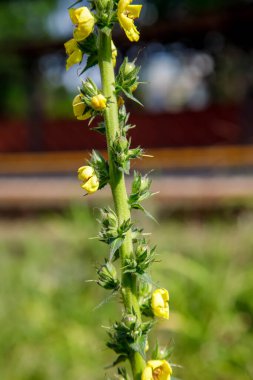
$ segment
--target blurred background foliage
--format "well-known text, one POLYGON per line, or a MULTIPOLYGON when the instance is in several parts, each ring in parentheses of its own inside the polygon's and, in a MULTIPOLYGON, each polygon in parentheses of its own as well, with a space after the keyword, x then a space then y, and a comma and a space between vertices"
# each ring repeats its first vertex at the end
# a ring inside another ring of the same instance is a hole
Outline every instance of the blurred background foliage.
MULTIPOLYGON (((0 222, 0 320, 2 328, 0 338, 0 373, 2 379, 29 380, 84 380, 88 379, 97 380, 104 378, 104 366, 112 364, 113 354, 105 347, 106 327, 117 318, 120 312, 113 298, 96 310, 97 305, 108 295, 95 284, 86 281, 94 278, 95 266, 102 261, 107 247, 89 237, 95 235, 97 228, 94 222, 94 215, 89 209, 74 207, 60 215, 45 215, 35 220, 16 220, 0 222)), ((199 218, 181 216, 168 221, 167 217, 159 226, 147 223, 141 219, 141 224, 146 224, 147 230, 153 232, 150 242, 158 242, 158 262, 152 266, 152 275, 156 282, 169 289, 171 297, 171 319, 167 322, 158 322, 156 330, 157 334, 150 339, 150 351, 158 337, 163 345, 175 346, 171 361, 184 367, 174 368, 175 378, 202 380, 229 380, 233 378, 244 380, 253 379, 252 351, 253 347, 252 255, 253 243, 252 231, 253 225, 252 214, 245 212, 236 216, 228 214, 222 219, 216 216, 199 218)))

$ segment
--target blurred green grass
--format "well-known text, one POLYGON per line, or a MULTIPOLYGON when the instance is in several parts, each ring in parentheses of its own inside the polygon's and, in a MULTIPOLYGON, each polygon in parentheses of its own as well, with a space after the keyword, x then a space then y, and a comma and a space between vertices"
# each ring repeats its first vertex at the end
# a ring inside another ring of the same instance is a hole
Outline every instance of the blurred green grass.
MULTIPOLYGON (((98 228, 94 220, 93 210, 73 207, 62 215, 51 215, 30 219, 0 220, 0 321, 1 325, 0 344, 0 380, 97 380, 105 378, 104 367, 112 362, 115 355, 105 348, 106 327, 117 318, 121 311, 113 299, 98 309, 94 309, 107 293, 86 280, 94 278, 96 264, 102 261, 106 251, 106 246, 88 237, 95 236, 98 228)), ((239 380, 253 379, 253 269, 252 264, 253 252, 253 215, 246 212, 229 219, 217 217, 172 219, 164 218, 160 225, 147 224, 153 234, 150 241, 157 243, 160 263, 154 264, 152 274, 155 281, 169 289, 171 298, 171 317, 169 321, 159 322, 156 327, 156 334, 151 337, 150 347, 157 337, 165 344, 173 342, 175 346, 171 361, 184 367, 174 369, 175 377, 193 380, 229 380, 233 378, 239 380)))

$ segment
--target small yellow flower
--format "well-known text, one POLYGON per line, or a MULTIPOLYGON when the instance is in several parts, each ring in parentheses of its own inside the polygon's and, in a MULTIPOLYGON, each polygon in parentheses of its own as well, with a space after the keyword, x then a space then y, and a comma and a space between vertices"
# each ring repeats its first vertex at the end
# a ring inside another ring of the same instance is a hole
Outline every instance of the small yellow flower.
POLYGON ((139 17, 142 7, 142 5, 130 5, 132 2, 132 0, 119 0, 117 13, 119 22, 121 26, 124 30, 128 38, 131 42, 140 40, 139 39, 139 33, 134 23, 134 19, 139 17))
POLYGON ((112 40, 111 42, 112 58, 113 65, 115 68, 117 57, 117 49, 112 40))
POLYGON ((67 70, 72 66, 81 62, 83 57, 83 53, 82 52, 79 48, 77 43, 75 39, 71 39, 64 44, 64 45, 66 52, 66 53, 68 56, 66 63, 66 70, 67 70))
POLYGON ((87 193, 91 194, 97 191, 99 187, 99 181, 96 175, 93 175, 91 178, 82 185, 81 186, 87 193))
POLYGON ((118 96, 117 101, 118 108, 122 107, 124 104, 125 103, 123 98, 120 96, 118 96))
POLYGON ((78 179, 84 182, 81 186, 83 189, 87 191, 87 193, 91 194, 97 191, 99 187, 99 181, 97 176, 93 167, 86 165, 88 166, 83 166, 78 169, 78 179))
POLYGON ((171 379, 172 369, 168 362, 165 360, 150 360, 152 361, 148 361, 146 366, 142 374, 141 379, 142 380, 169 380, 171 379))
POLYGON ((88 166, 83 166, 78 169, 78 179, 85 182, 86 181, 92 177, 95 173, 95 172, 93 168, 94 167, 88 166))
POLYGON ((167 290, 163 288, 159 289, 156 289, 152 294, 151 300, 151 304, 152 310, 155 316, 162 318, 169 319, 169 307, 168 303, 169 299, 169 294, 167 290))
POLYGON ((82 7, 78 8, 73 8, 69 9, 69 13, 71 21, 76 25, 76 27, 74 31, 74 39, 77 41, 81 41, 87 38, 93 30, 95 24, 95 20, 94 17, 90 11, 87 7, 82 7))
POLYGON ((102 111, 106 108, 107 104, 107 100, 106 99, 102 94, 98 94, 98 95, 93 96, 91 100, 91 106, 94 110, 98 111, 102 111))
POLYGON ((84 120, 88 119, 91 115, 90 111, 85 112, 86 106, 86 104, 84 103, 80 94, 79 94, 77 95, 76 95, 72 102, 73 110, 74 114, 78 120, 84 120))

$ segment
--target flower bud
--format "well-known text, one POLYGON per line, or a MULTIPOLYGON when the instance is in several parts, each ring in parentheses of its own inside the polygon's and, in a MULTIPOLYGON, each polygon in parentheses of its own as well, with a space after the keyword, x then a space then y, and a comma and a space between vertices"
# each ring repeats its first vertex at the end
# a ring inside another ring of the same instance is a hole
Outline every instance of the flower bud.
POLYGON ((102 209, 101 214, 101 221, 102 223, 105 227, 116 228, 117 230, 118 226, 118 220, 116 215, 110 208, 108 209, 102 209))
POLYGON ((115 144, 116 142, 122 152, 128 149, 129 145, 129 143, 126 137, 122 136, 118 137, 115 141, 115 144))
POLYGON ((149 297, 151 293, 152 289, 152 285, 151 284, 147 282, 141 281, 141 283, 139 285, 139 296, 145 298, 149 297))
POLYGON ((157 289, 152 293, 151 304, 152 310, 154 315, 161 318, 169 319, 169 308, 168 304, 169 298, 169 294, 167 290, 163 288, 159 289, 157 289))
POLYGON ((150 249, 148 245, 146 244, 141 244, 137 246, 136 251, 136 257, 138 258, 142 256, 145 252, 149 253, 150 249))
POLYGON ((115 267, 112 263, 108 262, 107 262, 101 266, 98 270, 97 273, 99 277, 98 284, 106 289, 117 289, 119 286, 119 282, 117 276, 117 272, 115 267))
POLYGON ((130 74, 131 72, 135 70, 136 66, 135 66, 134 62, 127 62, 125 66, 124 73, 126 75, 130 74))
POLYGON ((73 108, 73 112, 77 119, 80 120, 85 120, 87 119, 91 116, 90 111, 85 112, 86 106, 86 105, 82 99, 82 96, 79 94, 74 97, 72 104, 73 108))
POLYGON ((86 181, 95 174, 94 169, 90 166, 83 166, 78 169, 78 179, 85 182, 86 181))
POLYGON ((130 328, 136 323, 137 319, 138 318, 134 315, 132 314, 128 314, 124 316, 122 320, 122 323, 129 328, 130 328))
POLYGON ((138 191, 142 192, 147 190, 148 188, 149 190, 150 184, 150 179, 146 176, 145 176, 141 177, 141 179, 140 190, 138 191))
POLYGON ((91 106, 94 110, 98 111, 102 111, 106 108, 107 104, 107 100, 106 99, 102 94, 98 94, 98 95, 92 97, 91 102, 91 106))
POLYGON ((96 175, 94 175, 82 185, 81 186, 87 193, 91 194, 97 191, 99 187, 99 183, 98 179, 96 175))

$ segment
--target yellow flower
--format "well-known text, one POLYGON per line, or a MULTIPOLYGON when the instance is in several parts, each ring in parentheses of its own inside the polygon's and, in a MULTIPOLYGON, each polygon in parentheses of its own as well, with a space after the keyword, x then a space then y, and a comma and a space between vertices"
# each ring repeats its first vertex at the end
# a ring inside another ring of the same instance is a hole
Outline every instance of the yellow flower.
POLYGON ((72 22, 76 25, 76 27, 74 31, 74 39, 77 41, 81 41, 88 37, 93 30, 95 24, 95 20, 92 14, 87 7, 81 7, 79 8, 70 8, 69 11, 70 18, 72 22))
POLYGON ((66 52, 66 53, 69 57, 67 58, 66 65, 66 70, 67 70, 72 66, 81 62, 82 60, 83 54, 81 50, 79 48, 77 43, 75 39, 71 39, 64 44, 64 45, 66 52))
POLYGON ((93 168, 94 167, 88 166, 83 166, 78 169, 78 179, 85 182, 86 181, 92 177, 95 173, 95 172, 93 168))
POLYGON ((90 111, 86 112, 85 113, 86 105, 85 103, 84 103, 80 94, 76 95, 72 102, 73 110, 74 114, 78 120, 85 120, 89 118, 91 116, 90 111))
POLYGON ((97 191, 99 187, 99 182, 98 178, 95 173, 95 171, 93 167, 86 165, 88 166, 83 166, 78 169, 78 179, 84 182, 81 186, 83 189, 87 191, 87 193, 91 194, 97 191))
POLYGON ((107 100, 106 99, 102 94, 98 94, 98 95, 92 97, 91 102, 91 106, 94 110, 98 111, 102 111, 106 108, 107 104, 107 100))
POLYGON ((81 186, 87 193, 91 194, 97 191, 99 187, 99 181, 96 175, 93 175, 91 178, 82 185, 81 186))
POLYGON ((111 42, 112 58, 113 65, 115 68, 117 56, 117 49, 112 40, 111 42))
POLYGON ((130 5, 132 2, 132 0, 119 0, 117 13, 119 22, 121 26, 124 30, 128 38, 131 42, 140 40, 139 39, 139 33, 134 23, 134 19, 139 17, 142 7, 142 5, 130 5))
POLYGON ((142 374, 141 379, 142 380, 169 380, 171 379, 172 369, 168 362, 165 360, 150 360, 152 361, 148 361, 146 366, 142 374))
POLYGON ((159 289, 157 289, 152 293, 151 304, 152 310, 155 316, 162 318, 169 319, 169 307, 168 303, 169 299, 169 294, 167 290, 163 288, 159 289))

